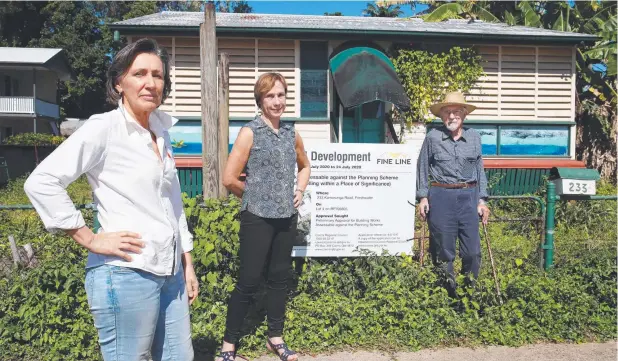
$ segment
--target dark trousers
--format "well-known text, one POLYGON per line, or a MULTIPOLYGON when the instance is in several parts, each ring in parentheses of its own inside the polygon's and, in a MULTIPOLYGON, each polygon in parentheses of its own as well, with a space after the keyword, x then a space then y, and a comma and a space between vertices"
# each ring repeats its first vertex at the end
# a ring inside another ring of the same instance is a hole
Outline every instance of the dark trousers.
POLYGON ((267 275, 267 303, 266 307, 269 337, 281 337, 284 326, 288 279, 290 275, 291 264, 292 260, 291 253, 295 240, 297 225, 297 215, 287 218, 277 219, 263 218, 244 210, 241 214, 241 221, 239 234, 240 242, 240 272, 239 279, 228 303, 226 326, 224 340, 229 343, 236 344, 240 336, 241 327, 246 316, 252 299, 261 284, 264 271, 267 275))
POLYGON ((434 264, 444 269, 448 273, 451 283, 449 291, 454 291, 455 285, 455 276, 453 265, 456 255, 456 242, 459 237, 459 254, 462 260, 462 273, 466 275, 471 273, 475 279, 478 277, 481 261, 478 206, 478 192, 477 188, 455 189, 450 189, 438 187, 430 187, 428 199, 430 208, 428 218, 430 234, 430 248, 434 264))

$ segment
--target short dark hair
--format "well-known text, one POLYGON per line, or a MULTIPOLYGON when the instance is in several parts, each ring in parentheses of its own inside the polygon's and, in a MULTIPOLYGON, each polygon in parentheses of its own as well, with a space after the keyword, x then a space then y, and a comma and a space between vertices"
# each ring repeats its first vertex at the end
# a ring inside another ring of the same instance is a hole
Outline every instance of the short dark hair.
POLYGON ((261 102, 263 97, 274 87, 276 82, 279 81, 283 84, 284 90, 287 96, 288 86, 285 78, 282 74, 274 72, 269 72, 261 75, 256 82, 254 86, 254 96, 256 104, 261 108, 261 102))
POLYGON ((120 78, 125 75, 138 55, 144 53, 151 53, 157 55, 162 60, 164 75, 164 84, 161 103, 165 101, 169 94, 172 86, 170 78, 169 56, 165 48, 159 46, 155 40, 147 38, 143 38, 129 44, 124 47, 115 55, 107 72, 106 89, 106 94, 107 102, 115 106, 121 97, 120 93, 116 90, 116 86, 120 78))

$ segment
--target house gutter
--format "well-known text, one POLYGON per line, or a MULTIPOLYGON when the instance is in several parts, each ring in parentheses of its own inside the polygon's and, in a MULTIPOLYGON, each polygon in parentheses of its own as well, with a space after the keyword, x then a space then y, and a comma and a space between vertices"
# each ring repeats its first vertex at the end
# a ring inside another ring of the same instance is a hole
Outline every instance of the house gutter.
MULTIPOLYGON (((410 31, 409 32, 397 31, 364 30, 352 29, 317 29, 295 28, 285 28, 217 27, 217 35, 256 33, 259 34, 274 34, 278 35, 285 34, 330 35, 350 35, 396 37, 410 37, 415 36, 433 38, 451 38, 477 40, 508 40, 527 41, 578 44, 582 42, 594 42, 600 40, 597 36, 586 34, 582 34, 578 36, 564 36, 536 35, 528 36, 519 34, 511 36, 501 34, 483 33, 477 33, 410 31)), ((115 38, 117 32, 121 31, 126 34, 151 33, 191 33, 198 35, 199 31, 199 27, 191 26, 168 26, 134 25, 113 24, 109 27, 115 31, 115 38)))

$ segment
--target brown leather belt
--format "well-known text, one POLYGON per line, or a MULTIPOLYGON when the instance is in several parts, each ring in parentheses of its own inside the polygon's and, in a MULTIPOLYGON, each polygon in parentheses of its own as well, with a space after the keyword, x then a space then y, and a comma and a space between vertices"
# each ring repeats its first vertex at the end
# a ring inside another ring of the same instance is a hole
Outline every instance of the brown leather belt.
POLYGON ((462 183, 446 184, 434 182, 431 182, 431 186, 435 187, 439 187, 453 189, 459 189, 476 187, 477 183, 475 180, 474 182, 462 183))

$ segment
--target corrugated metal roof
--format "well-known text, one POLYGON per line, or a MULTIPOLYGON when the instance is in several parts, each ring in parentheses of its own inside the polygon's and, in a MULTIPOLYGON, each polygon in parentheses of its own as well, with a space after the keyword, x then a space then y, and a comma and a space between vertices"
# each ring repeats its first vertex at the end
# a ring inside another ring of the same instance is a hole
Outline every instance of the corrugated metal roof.
MULTIPOLYGON (((596 40, 592 35, 520 26, 511 26, 501 23, 491 23, 479 21, 470 22, 466 20, 452 20, 441 22, 425 22, 419 18, 383 18, 339 16, 256 14, 216 13, 216 25, 218 31, 241 29, 270 30, 283 29, 300 33, 322 31, 341 31, 349 33, 381 32, 393 34, 399 33, 403 36, 407 33, 420 34, 424 33, 448 36, 449 34, 466 35, 471 37, 488 35, 507 38, 511 37, 519 39, 529 37, 538 38, 571 39, 575 41, 596 40)), ((155 27, 174 29, 175 28, 198 28, 203 21, 205 15, 201 12, 164 12, 131 19, 114 23, 112 27, 118 29, 129 28, 133 29, 155 27)))
POLYGON ((29 48, 7 47, 0 47, 0 63, 20 63, 38 65, 44 64, 63 50, 64 49, 50 48, 29 48))
POLYGON ((65 53, 61 48, 32 48, 10 47, 0 47, 0 66, 38 68, 44 68, 56 72, 61 80, 68 80, 73 75, 65 53))

